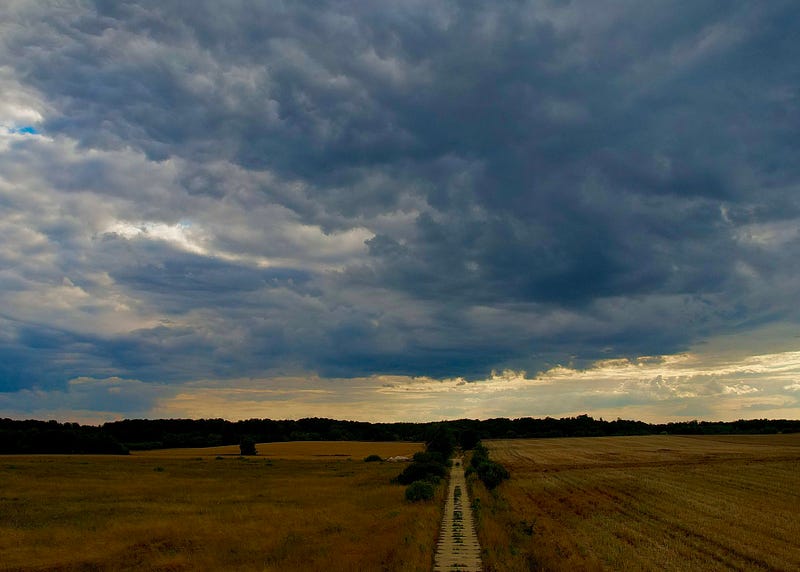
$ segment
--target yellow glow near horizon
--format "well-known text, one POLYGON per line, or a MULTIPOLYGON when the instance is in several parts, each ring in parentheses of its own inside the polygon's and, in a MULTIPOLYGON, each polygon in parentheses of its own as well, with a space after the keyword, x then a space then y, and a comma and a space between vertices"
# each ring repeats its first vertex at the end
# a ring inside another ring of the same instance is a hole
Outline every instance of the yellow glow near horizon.
MULTIPOLYGON (((91 403, 108 403, 108 410, 95 412, 99 421, 125 417, 223 417, 228 419, 324 417, 370 421, 421 421, 462 418, 571 416, 586 413, 596 417, 620 417, 655 422, 691 419, 728 420, 765 417, 800 418, 800 351, 786 351, 734 357, 702 352, 597 361, 586 369, 558 366, 530 377, 525 371, 503 370, 477 381, 387 375, 342 379, 332 379, 313 376, 204 380, 178 385, 146 383, 137 380, 80 378, 71 381, 66 392, 19 392, 17 396, 42 405, 34 416, 71 420, 78 410, 84 420, 91 418, 91 403), (114 413, 114 401, 145 395, 147 404, 141 412, 114 413)), ((15 410, 12 393, 0 400, 0 413, 15 410)))

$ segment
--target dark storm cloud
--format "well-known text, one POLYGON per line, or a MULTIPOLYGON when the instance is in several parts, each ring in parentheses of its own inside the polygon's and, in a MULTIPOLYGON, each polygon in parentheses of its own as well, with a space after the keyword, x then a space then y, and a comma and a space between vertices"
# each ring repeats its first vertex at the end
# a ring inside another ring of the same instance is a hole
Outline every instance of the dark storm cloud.
POLYGON ((2 202, 12 215, 3 221, 0 282, 15 325, 3 339, 3 389, 13 389, 58 378, 55 356, 72 347, 63 377, 121 375, 145 381, 312 371, 339 377, 388 373, 475 378, 506 365, 533 370, 565 361, 675 352, 704 337, 780 320, 796 321, 800 156, 798 97, 800 48, 793 39, 800 12, 793 2, 507 2, 483 4, 455 2, 341 3, 100 2, 58 5, 16 1, 3 8, 0 81, 10 96, 0 111, 9 141, 0 154, 2 202))
POLYGON ((0 323, 3 327, 4 334, 0 342, 0 377, 3 391, 14 391, 26 388, 47 389, 63 389, 68 379, 84 375, 106 376, 110 370, 109 361, 98 349, 91 337, 81 335, 74 332, 36 324, 26 325, 0 316, 0 323))

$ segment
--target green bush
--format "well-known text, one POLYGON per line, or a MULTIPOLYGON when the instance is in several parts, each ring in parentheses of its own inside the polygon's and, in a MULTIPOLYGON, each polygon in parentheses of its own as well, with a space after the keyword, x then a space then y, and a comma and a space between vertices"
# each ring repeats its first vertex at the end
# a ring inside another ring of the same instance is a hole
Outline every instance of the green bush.
POLYGON ((508 471, 500 464, 489 459, 489 452, 482 443, 478 443, 474 449, 470 464, 465 473, 468 476, 473 473, 477 473, 478 477, 482 480, 487 489, 494 489, 504 480, 510 478, 508 471))
POLYGON ((446 464, 445 459, 441 453, 435 452, 421 451, 415 453, 412 458, 414 462, 419 463, 438 463, 444 465, 446 464))
POLYGON ((407 485, 411 484, 415 481, 428 480, 445 477, 447 470, 446 466, 440 463, 430 462, 414 462, 406 467, 403 472, 394 479, 396 483, 407 485))
POLYGON ((364 462, 378 462, 382 461, 382 459, 379 455, 373 454, 370 455, 364 458, 364 462))
POLYGON ((493 461, 486 461, 478 466, 476 470, 487 489, 494 489, 504 480, 508 479, 510 476, 507 470, 500 464, 493 461))
POLYGON ((413 502, 433 499, 434 494, 434 486, 430 483, 423 481, 415 481, 406 488, 405 495, 406 500, 413 502))
POLYGON ((474 448, 472 457, 470 463, 472 467, 476 468, 482 463, 489 461, 489 456, 488 451, 482 443, 478 443, 474 448))

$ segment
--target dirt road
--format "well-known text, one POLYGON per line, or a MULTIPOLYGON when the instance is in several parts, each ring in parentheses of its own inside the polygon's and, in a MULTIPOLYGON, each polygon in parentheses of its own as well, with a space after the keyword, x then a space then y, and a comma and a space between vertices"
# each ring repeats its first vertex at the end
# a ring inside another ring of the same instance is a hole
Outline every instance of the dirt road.
POLYGON ((448 495, 438 543, 435 556, 434 572, 456 570, 464 572, 481 572, 482 568, 479 545, 474 527, 471 505, 468 496, 463 467, 463 462, 461 458, 454 458, 450 476, 448 495))

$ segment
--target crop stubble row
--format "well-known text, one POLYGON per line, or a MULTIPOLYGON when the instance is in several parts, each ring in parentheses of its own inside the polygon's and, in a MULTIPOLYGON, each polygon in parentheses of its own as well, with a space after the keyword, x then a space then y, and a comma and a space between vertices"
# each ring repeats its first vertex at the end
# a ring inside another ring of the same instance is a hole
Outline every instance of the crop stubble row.
POLYGON ((660 436, 584 439, 490 441, 492 456, 508 466, 513 476, 494 497, 485 495, 481 529, 493 538, 480 538, 483 546, 492 541, 497 547, 487 550, 485 561, 490 569, 561 568, 655 570, 800 570, 800 548, 796 540, 800 531, 796 516, 800 511, 800 449, 782 435, 774 447, 767 439, 738 441, 728 436, 725 441, 660 436))

